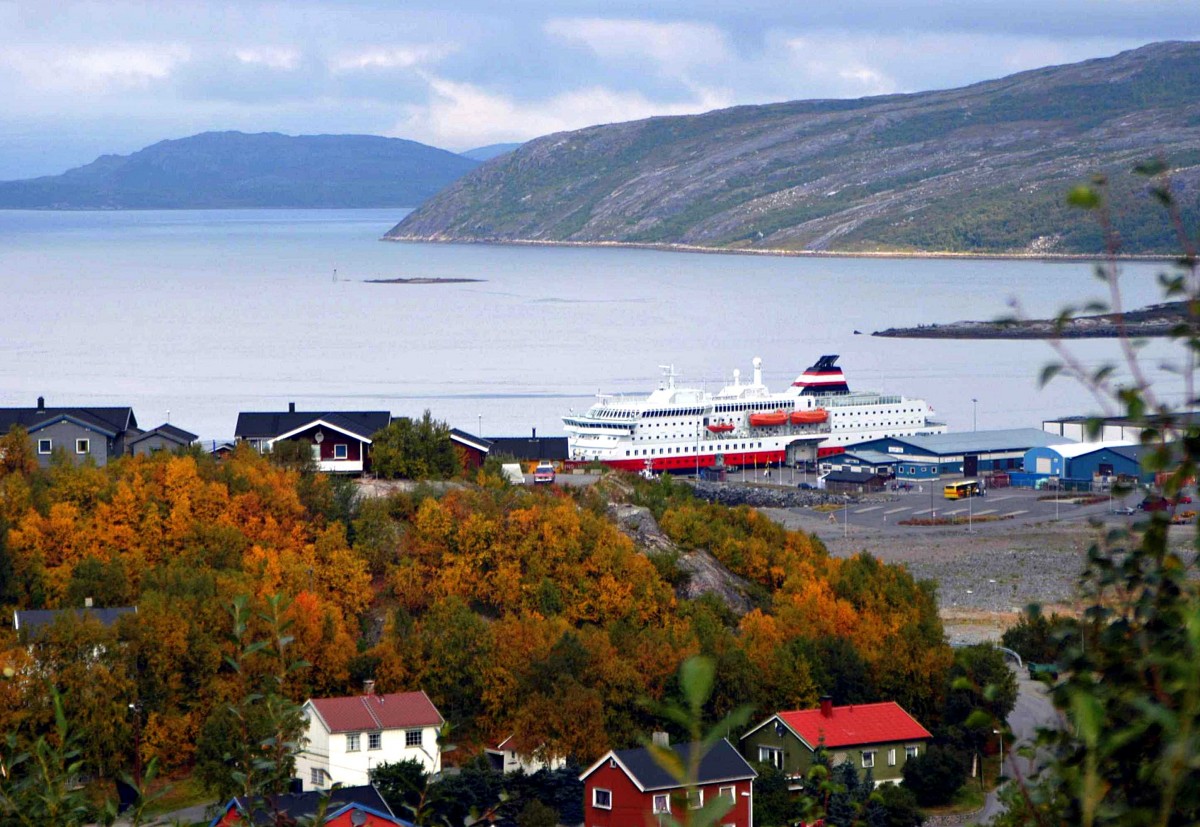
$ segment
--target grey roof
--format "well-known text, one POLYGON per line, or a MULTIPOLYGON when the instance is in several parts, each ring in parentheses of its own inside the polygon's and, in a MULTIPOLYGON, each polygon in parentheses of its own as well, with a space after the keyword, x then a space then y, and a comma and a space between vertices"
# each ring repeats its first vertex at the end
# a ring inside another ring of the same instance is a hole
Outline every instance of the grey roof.
POLYGON ((855 471, 843 470, 841 471, 833 471, 827 474, 822 478, 827 482, 856 483, 865 483, 875 480, 882 481, 882 479, 874 473, 870 471, 855 471))
MULTIPOLYGON (((859 459, 864 463, 872 465, 895 464, 901 460, 900 456, 871 449, 847 449, 843 454, 847 456, 853 456, 859 459)), ((839 458, 837 454, 829 457, 827 461, 834 461, 839 458)))
MULTIPOLYGON (((756 772, 727 740, 723 739, 714 744, 701 758, 697 783, 704 784, 727 780, 753 779, 757 776, 756 772)), ((669 789, 680 787, 680 783, 654 760, 647 748, 614 751, 615 758, 629 771, 644 790, 669 789)), ((693 750, 698 744, 681 744, 670 747, 683 760, 684 766, 688 766, 693 750)))
MULTIPOLYGON (((1042 447, 1074 441, 1036 428, 1021 428, 1004 430, 959 432, 903 437, 888 437, 887 441, 904 444, 931 455, 950 455, 1025 450, 1035 447, 1042 447)), ((874 444, 883 440, 870 440, 874 444)), ((846 450, 854 450, 852 445, 846 450)))
POLYGON ((55 610, 27 610, 14 612, 14 630, 25 631, 31 634, 36 634, 44 627, 51 625, 62 615, 72 613, 78 618, 88 617, 96 620, 106 627, 114 625, 121 616, 137 612, 137 606, 130 607, 94 608, 82 608, 55 610))
POLYGON ((273 825, 277 823, 275 813, 283 814, 295 821, 314 816, 323 797, 329 797, 325 817, 331 817, 352 805, 364 807, 387 816, 402 824, 411 824, 396 817, 374 785, 363 785, 351 787, 339 787, 326 792, 318 791, 268 795, 264 797, 235 797, 213 821, 213 825, 218 824, 231 807, 236 807, 240 812, 249 816, 249 821, 255 825, 273 825))
POLYGON ((81 423, 106 433, 116 435, 137 427, 137 423, 131 407, 42 407, 24 408, 0 408, 0 434, 8 433, 16 424, 29 431, 49 421, 65 416, 72 418, 81 423))
POLYGON ((198 438, 196 434, 193 434, 168 423, 166 423, 157 427, 147 431, 131 439, 128 444, 131 445, 153 436, 160 435, 183 445, 187 445, 193 442, 198 438))
POLYGON ((494 437, 488 439, 491 443, 490 453, 497 455, 507 455, 526 460, 567 460, 569 455, 567 437, 494 437))
POLYGON ((391 414, 387 411, 296 412, 239 412, 235 433, 235 437, 241 439, 271 439, 285 433, 289 433, 321 420, 367 439, 390 424, 391 414))
POLYGON ((484 452, 488 452, 493 444, 492 441, 474 435, 457 428, 450 428, 450 434, 452 438, 476 448, 484 452))

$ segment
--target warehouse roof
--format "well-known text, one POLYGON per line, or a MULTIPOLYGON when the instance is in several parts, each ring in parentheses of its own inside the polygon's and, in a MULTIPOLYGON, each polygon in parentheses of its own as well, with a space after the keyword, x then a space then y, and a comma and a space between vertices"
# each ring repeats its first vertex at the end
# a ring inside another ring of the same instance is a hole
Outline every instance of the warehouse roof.
MULTIPOLYGON (((1137 447, 1134 443, 1127 441, 1110 441, 1108 442, 1076 443, 1056 444, 1045 446, 1054 451, 1064 458, 1074 458, 1105 449, 1137 447)), ((1132 459, 1138 459, 1135 455, 1132 459)))
MULTIPOLYGON (((909 446, 927 454, 940 455, 972 454, 1003 451, 1026 450, 1030 448, 1065 444, 1064 437, 1034 428, 950 433, 904 437, 889 437, 887 441, 909 446)), ((872 440, 873 444, 881 440, 872 440)))
MULTIPOLYGON (((849 449, 844 452, 843 456, 852 456, 867 464, 874 465, 893 464, 897 463, 901 458, 897 455, 870 449, 849 449)), ((834 460, 841 458, 836 455, 829 459, 834 460)))

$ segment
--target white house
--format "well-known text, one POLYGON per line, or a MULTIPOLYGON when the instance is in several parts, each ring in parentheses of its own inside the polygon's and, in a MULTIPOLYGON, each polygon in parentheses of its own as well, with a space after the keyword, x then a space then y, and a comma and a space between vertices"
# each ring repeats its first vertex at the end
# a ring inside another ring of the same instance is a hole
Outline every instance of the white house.
POLYGON ((562 756, 537 757, 539 750, 526 748, 519 744, 515 735, 510 735, 495 746, 484 749, 493 769, 505 773, 515 772, 519 770, 531 775, 543 769, 556 770, 566 765, 566 758, 562 756))
POLYGON ((437 735, 444 720, 425 692, 397 693, 382 695, 374 694, 373 682, 368 681, 363 694, 358 696, 307 700, 301 710, 307 719, 306 744, 297 756, 296 771, 305 791, 327 789, 337 782, 345 786, 368 785, 370 769, 381 764, 417 759, 431 775, 441 771, 441 758, 437 735))

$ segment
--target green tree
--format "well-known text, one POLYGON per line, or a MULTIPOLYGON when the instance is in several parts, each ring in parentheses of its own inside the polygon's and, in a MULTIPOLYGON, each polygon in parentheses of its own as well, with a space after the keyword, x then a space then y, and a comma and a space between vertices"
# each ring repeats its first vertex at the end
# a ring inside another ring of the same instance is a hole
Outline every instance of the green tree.
POLYGON ((389 425, 372 436, 372 470, 378 477, 389 479, 449 479, 462 473, 461 459, 451 439, 449 425, 434 419, 427 409, 421 418, 416 420, 405 417, 396 418, 389 425))
POLYGON ((903 769, 904 786, 914 793, 919 805, 925 807, 941 805, 950 802, 958 790, 966 781, 968 770, 968 758, 955 748, 934 743, 922 754, 906 762, 903 769))

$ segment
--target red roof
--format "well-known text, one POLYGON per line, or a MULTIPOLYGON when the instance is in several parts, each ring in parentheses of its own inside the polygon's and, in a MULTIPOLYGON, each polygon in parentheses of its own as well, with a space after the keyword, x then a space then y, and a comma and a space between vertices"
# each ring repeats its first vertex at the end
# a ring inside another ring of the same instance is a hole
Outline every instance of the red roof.
POLYGON ((335 698, 311 699, 310 702, 331 732, 347 732, 396 729, 429 726, 440 726, 443 722, 441 715, 423 691, 380 695, 365 695, 335 698))
POLYGON ((807 743, 815 748, 823 740, 825 747, 832 748, 897 741, 911 741, 932 738, 931 734, 897 703, 888 702, 833 707, 829 716, 824 716, 821 709, 782 712, 777 715, 807 743))

